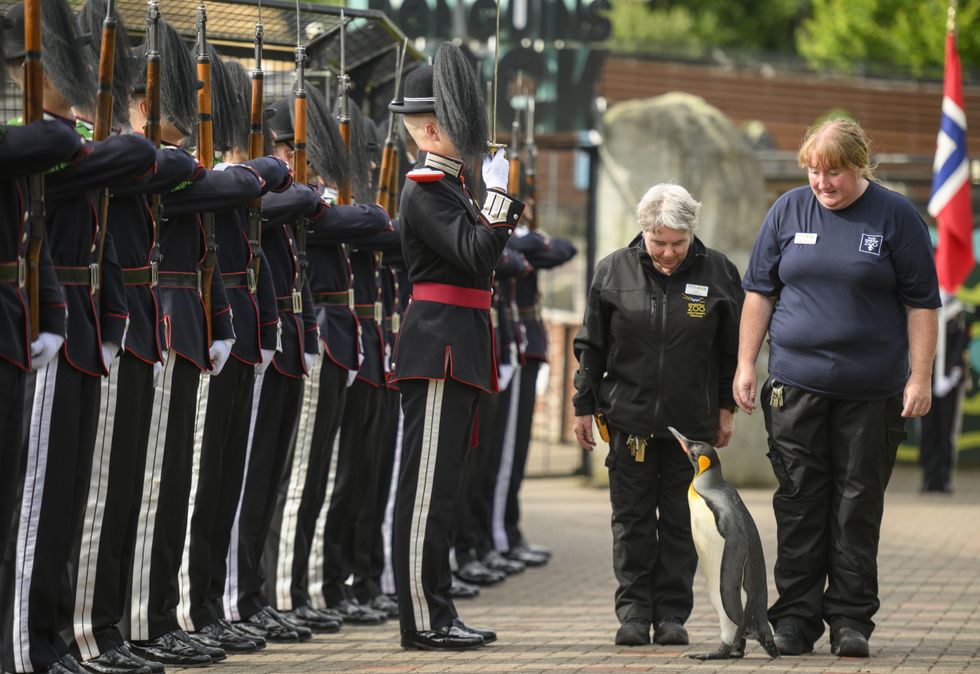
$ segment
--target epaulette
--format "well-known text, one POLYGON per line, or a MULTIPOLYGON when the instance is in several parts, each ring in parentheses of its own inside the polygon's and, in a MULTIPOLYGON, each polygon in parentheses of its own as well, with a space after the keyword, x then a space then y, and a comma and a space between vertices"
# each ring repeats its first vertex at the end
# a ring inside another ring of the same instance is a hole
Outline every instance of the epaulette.
POLYGON ((424 166, 410 171, 406 174, 407 178, 415 182, 425 183, 436 182, 443 179, 446 175, 444 172, 436 170, 424 166))

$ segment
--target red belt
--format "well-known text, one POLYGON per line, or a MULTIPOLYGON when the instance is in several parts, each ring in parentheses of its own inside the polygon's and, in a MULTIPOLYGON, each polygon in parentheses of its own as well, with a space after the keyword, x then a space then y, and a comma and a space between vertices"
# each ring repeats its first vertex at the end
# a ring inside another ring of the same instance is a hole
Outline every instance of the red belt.
POLYGON ((427 301, 487 311, 491 309, 491 291, 457 286, 447 284, 428 282, 420 282, 413 285, 412 296, 414 300, 427 301))

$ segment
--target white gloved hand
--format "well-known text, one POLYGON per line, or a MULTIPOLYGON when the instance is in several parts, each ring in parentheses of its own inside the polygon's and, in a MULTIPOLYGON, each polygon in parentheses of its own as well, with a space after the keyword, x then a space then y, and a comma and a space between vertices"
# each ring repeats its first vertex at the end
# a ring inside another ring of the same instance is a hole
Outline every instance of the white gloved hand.
POLYGON ((33 370, 40 370, 50 363, 57 355, 64 342, 64 337, 48 332, 41 332, 36 340, 30 344, 31 366, 33 370))
POLYGON ((112 362, 120 350, 120 345, 107 341, 101 343, 101 350, 104 367, 108 370, 110 367, 112 362))
POLYGON ((304 359, 305 367, 307 374, 311 373, 316 363, 317 355, 319 354, 304 353, 304 359))
POLYGON ((933 390, 936 397, 944 397, 954 390, 960 383, 962 376, 962 368, 958 366, 952 368, 948 376, 940 375, 934 382, 933 390))
POLYGON ((348 372, 346 388, 350 388, 356 379, 358 374, 358 370, 349 370, 348 372))
POLYGON ((498 388, 500 391, 504 391, 508 388, 515 373, 516 368, 512 365, 508 364, 500 364, 498 371, 498 388))
POLYGON ((224 340, 217 340, 212 343, 208 354, 212 364, 211 376, 215 376, 219 375, 228 359, 235 340, 229 339, 224 340))
POLYGON ((268 368, 271 364, 276 354, 276 351, 271 349, 260 349, 261 361, 255 367, 256 375, 262 375, 268 368))
POLYGON ((164 349, 161 353, 161 361, 153 363, 153 383, 155 389, 160 386, 162 382, 162 373, 168 360, 168 352, 164 349))
POLYGON ((500 149, 491 156, 488 152, 483 161, 482 174, 484 183, 487 189, 499 189, 506 192, 507 190, 509 171, 509 163, 502 148, 500 149))

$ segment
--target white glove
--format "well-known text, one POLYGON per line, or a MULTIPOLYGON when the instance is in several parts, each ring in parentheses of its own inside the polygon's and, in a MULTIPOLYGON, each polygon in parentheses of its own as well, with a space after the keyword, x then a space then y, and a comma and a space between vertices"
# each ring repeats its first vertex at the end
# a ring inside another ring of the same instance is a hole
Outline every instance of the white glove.
POLYGON ((349 370, 348 372, 346 388, 350 388, 356 379, 358 374, 358 370, 349 370))
POLYGON ((509 163, 504 152, 501 148, 491 156, 489 153, 484 157, 482 171, 483 180, 487 189, 500 189, 506 192, 508 183, 509 171, 509 163))
POLYGON ((209 355, 212 365, 211 375, 215 376, 219 375, 230 355, 234 340, 229 339, 219 340, 213 342, 209 350, 209 355))
POLYGON ((940 375, 934 382, 933 390, 936 397, 944 397, 955 389, 960 383, 962 376, 962 368, 958 366, 952 368, 948 376, 940 375))
POLYGON ((108 341, 101 343, 101 350, 104 367, 108 370, 110 367, 112 362, 120 350, 120 346, 108 341))
POLYGON ((305 368, 308 375, 313 369, 315 365, 318 354, 304 353, 304 358, 305 368))
POLYGON ((50 363, 57 355, 64 342, 64 338, 53 333, 45 332, 41 332, 36 340, 30 344, 31 366, 33 370, 40 370, 50 363))
POLYGON ((256 375, 260 375, 264 373, 271 364, 277 351, 270 349, 260 349, 261 359, 260 363, 256 364, 255 369, 256 375))
POLYGON ((507 389, 515 373, 516 368, 512 365, 508 364, 500 364, 498 371, 498 388, 501 392, 507 389))

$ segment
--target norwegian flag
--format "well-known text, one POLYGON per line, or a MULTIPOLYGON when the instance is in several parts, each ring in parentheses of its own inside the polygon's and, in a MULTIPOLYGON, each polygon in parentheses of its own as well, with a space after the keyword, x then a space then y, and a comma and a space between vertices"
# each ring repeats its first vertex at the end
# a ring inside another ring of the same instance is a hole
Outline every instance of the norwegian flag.
POLYGON ((940 287, 945 293, 954 294, 975 265, 972 241, 973 222, 966 140, 966 115, 964 109, 960 66, 954 34, 950 29, 946 42, 944 91, 940 128, 933 168, 934 176, 928 211, 937 221, 938 239, 936 250, 936 263, 940 287))

